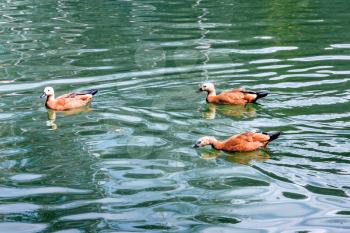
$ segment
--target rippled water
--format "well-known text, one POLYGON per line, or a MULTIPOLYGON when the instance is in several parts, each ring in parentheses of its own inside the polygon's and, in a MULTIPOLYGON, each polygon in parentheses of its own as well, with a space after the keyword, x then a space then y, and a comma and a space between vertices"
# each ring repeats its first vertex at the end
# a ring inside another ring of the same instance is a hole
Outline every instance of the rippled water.
POLYGON ((350 182, 349 165, 350 147, 349 76, 350 44, 349 19, 350 5, 347 0, 325 1, 228 0, 216 1, 159 1, 155 0, 97 1, 50 0, 46 1, 10 0, 0 2, 0 232, 109 232, 113 231, 136 232, 282 232, 348 232, 350 227, 350 182), (247 130, 273 130, 284 131, 280 139, 270 144, 268 150, 249 153, 219 154, 211 149, 194 150, 190 147, 199 136, 208 135, 222 138, 247 130), (198 84, 207 80, 214 81, 219 90, 242 86, 250 89, 267 90, 272 93, 257 104, 244 107, 207 105, 203 94, 194 93, 198 84), (39 96, 44 87, 53 86, 58 94, 73 90, 96 88, 100 90, 89 109, 80 109, 63 113, 48 112, 39 96))

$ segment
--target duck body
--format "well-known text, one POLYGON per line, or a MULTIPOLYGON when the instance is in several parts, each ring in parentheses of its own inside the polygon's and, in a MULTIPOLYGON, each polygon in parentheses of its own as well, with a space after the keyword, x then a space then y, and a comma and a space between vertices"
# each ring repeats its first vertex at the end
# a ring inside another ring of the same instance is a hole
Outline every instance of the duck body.
POLYGON ((55 98, 53 88, 47 87, 44 91, 43 95, 40 97, 47 97, 46 100, 45 105, 47 108, 59 111, 63 111, 71 109, 78 108, 85 106, 91 101, 93 95, 97 94, 97 90, 93 89, 94 90, 88 90, 80 92, 73 93, 69 93, 55 98))
POLYGON ((224 91, 219 94, 216 94, 215 88, 213 84, 211 83, 204 83, 199 89, 199 91, 206 91, 208 94, 206 100, 208 103, 223 104, 240 105, 244 105, 248 103, 254 103, 259 99, 264 97, 268 95, 268 93, 264 92, 246 91, 242 89, 236 89, 228 90, 224 91))
MULTIPOLYGON (((257 92, 249 91, 244 91, 240 89, 233 89, 235 90, 224 91, 221 93, 217 95, 208 95, 206 99, 207 103, 223 104, 242 105, 244 105, 248 103, 253 103, 257 100, 259 95, 261 99, 261 93, 257 92)), ((268 94, 266 93, 265 97, 268 94)))
POLYGON ((221 150, 231 152, 245 152, 254 151, 261 148, 265 148, 268 143, 278 138, 281 132, 254 133, 252 132, 247 132, 239 134, 230 137, 224 141, 220 141, 213 137, 208 137, 208 136, 200 138, 193 147, 200 147, 210 145, 217 150, 221 150))

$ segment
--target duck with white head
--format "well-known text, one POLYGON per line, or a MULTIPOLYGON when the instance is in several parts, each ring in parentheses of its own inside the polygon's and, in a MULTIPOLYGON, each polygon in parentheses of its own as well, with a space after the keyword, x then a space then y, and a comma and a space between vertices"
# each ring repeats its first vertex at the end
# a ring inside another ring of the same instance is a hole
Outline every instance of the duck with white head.
POLYGON ((56 98, 55 97, 55 93, 53 88, 51 87, 45 87, 43 94, 39 97, 43 98, 46 97, 45 105, 47 108, 59 111, 69 110, 70 109, 79 108, 87 105, 91 100, 93 95, 94 95, 99 91, 95 89, 80 91, 82 92, 74 92, 66 94, 63 95, 56 98))
POLYGON ((254 103, 259 99, 264 97, 268 95, 268 93, 266 92, 254 91, 247 91, 240 88, 238 89, 233 89, 224 91, 219 94, 216 94, 216 92, 214 84, 210 82, 206 82, 208 83, 203 83, 200 87, 198 91, 201 92, 207 92, 207 96, 206 100, 208 103, 223 104, 240 105, 244 105, 248 103, 254 103))
POLYGON ((260 133, 250 132, 246 132, 240 134, 234 135, 222 141, 217 140, 215 137, 205 136, 197 140, 193 146, 194 148, 203 147, 209 145, 211 145, 214 149, 221 150, 229 152, 245 152, 254 151, 266 147, 268 143, 276 139, 280 136, 281 132, 270 132, 260 133))

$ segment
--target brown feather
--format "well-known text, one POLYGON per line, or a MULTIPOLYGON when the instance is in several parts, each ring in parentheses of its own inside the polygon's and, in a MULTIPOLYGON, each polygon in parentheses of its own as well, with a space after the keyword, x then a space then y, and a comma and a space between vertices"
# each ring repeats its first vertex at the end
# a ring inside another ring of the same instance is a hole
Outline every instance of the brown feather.
POLYGON ((208 95, 207 99, 209 103, 224 104, 244 105, 245 104, 254 102, 256 98, 256 96, 255 94, 245 93, 240 90, 240 89, 237 89, 233 90, 225 91, 217 95, 213 96, 208 95))
POLYGON ((87 105, 93 96, 90 94, 81 95, 77 95, 67 94, 68 95, 63 95, 55 99, 50 97, 47 100, 46 105, 48 108, 60 111, 67 110, 69 109, 82 107, 87 105))
POLYGON ((253 151, 263 147, 268 143, 269 137, 268 135, 263 134, 259 133, 247 132, 246 133, 242 133, 231 137, 222 142, 221 143, 222 147, 221 145, 222 150, 229 151, 253 151))

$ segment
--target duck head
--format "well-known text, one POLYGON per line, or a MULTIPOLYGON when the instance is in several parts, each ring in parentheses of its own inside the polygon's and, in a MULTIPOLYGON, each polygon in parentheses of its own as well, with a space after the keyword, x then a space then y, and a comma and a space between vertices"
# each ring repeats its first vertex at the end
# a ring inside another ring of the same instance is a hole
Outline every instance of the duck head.
POLYGON ((217 140, 213 137, 206 136, 204 137, 203 137, 197 140, 195 144, 193 146, 194 148, 203 147, 209 145, 211 145, 217 140))
POLYGON ((40 98, 52 96, 54 95, 54 89, 51 87, 45 87, 43 94, 40 96, 40 98))
POLYGON ((203 83, 200 87, 198 91, 200 92, 205 91, 209 94, 215 94, 215 88, 213 83, 209 83, 209 82, 207 83, 203 83))

